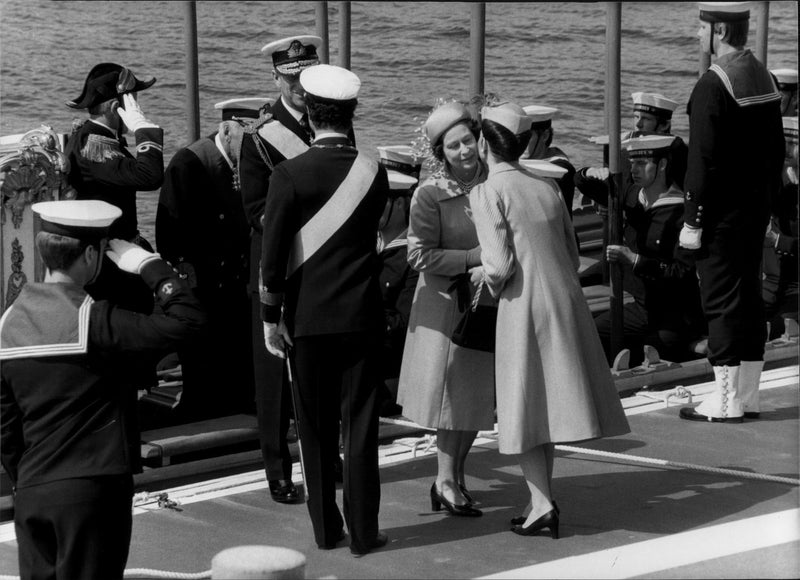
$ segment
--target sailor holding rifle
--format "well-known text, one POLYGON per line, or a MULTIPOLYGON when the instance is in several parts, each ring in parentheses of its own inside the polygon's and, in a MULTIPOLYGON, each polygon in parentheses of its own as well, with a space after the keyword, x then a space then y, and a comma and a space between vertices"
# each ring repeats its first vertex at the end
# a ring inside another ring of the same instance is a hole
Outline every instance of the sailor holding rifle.
POLYGON ((383 318, 376 236, 389 191, 386 169, 354 147, 349 137, 360 85, 359 77, 344 68, 321 64, 301 71, 300 78, 316 140, 310 150, 274 167, 265 204, 261 269, 264 291, 262 295, 265 344, 270 353, 284 359, 288 345, 294 377, 300 439, 308 497, 307 503, 318 548, 333 549, 345 537, 344 523, 350 532, 350 552, 358 557, 386 544, 387 536, 378 530, 380 487, 378 461, 378 394, 383 318), (333 456, 339 441, 339 409, 344 446, 343 518, 337 505, 333 456))

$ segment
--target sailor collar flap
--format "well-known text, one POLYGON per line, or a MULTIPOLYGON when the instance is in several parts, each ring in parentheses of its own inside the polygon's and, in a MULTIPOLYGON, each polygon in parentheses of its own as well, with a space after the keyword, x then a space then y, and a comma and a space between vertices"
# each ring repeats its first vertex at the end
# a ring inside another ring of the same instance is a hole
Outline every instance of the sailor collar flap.
POLYGON ((685 196, 683 192, 673 186, 665 194, 650 205, 647 204, 647 200, 643 190, 640 190, 638 200, 645 210, 648 211, 680 204, 683 204, 685 200, 685 196))
POLYGON ((781 96, 769 71, 764 67, 753 66, 755 59, 750 50, 743 50, 722 56, 708 69, 719 77, 731 97, 742 107, 780 100, 781 96))
POLYGON ((92 299, 86 292, 76 286, 64 284, 48 284, 41 283, 26 285, 15 303, 7 309, 0 321, 0 360, 74 355, 85 354, 88 349, 89 323, 92 299))

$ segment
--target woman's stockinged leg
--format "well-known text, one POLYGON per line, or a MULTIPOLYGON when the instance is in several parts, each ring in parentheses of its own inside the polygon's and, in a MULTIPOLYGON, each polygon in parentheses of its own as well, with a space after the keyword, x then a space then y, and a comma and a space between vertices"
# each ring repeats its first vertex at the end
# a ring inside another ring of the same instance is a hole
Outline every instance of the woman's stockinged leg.
POLYGON ((436 482, 436 488, 446 499, 455 505, 463 505, 467 503, 458 489, 457 471, 459 464, 459 456, 462 432, 457 431, 438 429, 437 434, 437 450, 438 472, 436 482))
MULTIPOLYGON (((517 456, 518 460, 531 495, 531 510, 527 515, 526 526, 553 509, 551 502, 550 476, 548 464, 553 465, 547 459, 548 454, 543 444, 517 456)), ((550 445, 550 454, 552 458, 552 445, 550 445)))
POLYGON ((465 473, 465 462, 474 441, 477 435, 477 431, 459 431, 459 444, 458 459, 456 465, 456 483, 460 486, 466 488, 465 473))

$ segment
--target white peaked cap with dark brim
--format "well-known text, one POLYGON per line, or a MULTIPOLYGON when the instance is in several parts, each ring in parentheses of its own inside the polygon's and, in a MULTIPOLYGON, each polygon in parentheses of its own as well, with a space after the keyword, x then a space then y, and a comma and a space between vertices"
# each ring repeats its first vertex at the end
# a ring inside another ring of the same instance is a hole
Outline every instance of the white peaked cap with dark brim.
POLYGON ((541 177, 558 179, 562 177, 567 173, 567 169, 563 167, 545 160, 535 159, 520 159, 519 162, 525 169, 536 175, 541 177))
POLYGON ((322 40, 319 36, 307 35, 299 35, 282 38, 271 42, 262 47, 261 52, 272 58, 273 66, 278 73, 291 76, 296 75, 306 68, 320 64, 317 50, 322 44, 322 40))
POLYGON ((410 175, 391 169, 387 169, 387 173, 390 190, 407 190, 417 184, 418 179, 410 175))
POLYGON ((98 200, 59 200, 35 203, 31 207, 32 211, 41 217, 41 231, 47 232, 80 239, 105 237, 114 221, 122 215, 121 209, 104 201, 98 200))
POLYGON ((266 97, 247 97, 243 98, 232 98, 215 104, 214 108, 222 111, 223 120, 228 120, 234 117, 247 118, 258 118, 260 110, 266 106, 271 106, 275 103, 275 99, 266 97))
POLYGON ((621 145, 628 153, 630 159, 643 158, 651 158, 670 149, 676 137, 672 135, 643 135, 624 140, 621 145))
POLYGON ((523 107, 523 109, 527 115, 531 118, 533 127, 539 128, 543 128, 551 125, 552 120, 558 111, 558 109, 553 107, 538 105, 530 105, 523 107))
POLYGON ((361 86, 361 82, 358 76, 350 70, 337 66, 325 64, 320 64, 301 71, 299 79, 302 87, 307 93, 320 98, 336 101, 356 100, 361 86))
POLYGON ((498 123, 516 135, 523 133, 531 128, 532 120, 522 107, 513 103, 505 103, 495 106, 483 107, 481 114, 483 120, 489 120, 498 123))
POLYGON ((792 117, 783 117, 782 122, 783 123, 784 135, 787 140, 793 143, 798 143, 798 119, 797 115, 792 117))
POLYGON ((389 170, 398 171, 413 176, 418 176, 421 168, 421 163, 411 147, 407 145, 396 145, 394 146, 378 146, 379 162, 389 170))
POLYGON ((635 92, 631 94, 634 105, 634 111, 641 111, 651 113, 669 119, 678 106, 677 102, 662 95, 657 93, 639 92, 635 92))
POLYGON ((733 22, 749 19, 753 2, 699 2, 699 16, 701 20, 708 22, 733 22))
POLYGON ((793 86, 796 88, 798 84, 798 69, 780 68, 782 69, 776 69, 771 71, 776 78, 780 86, 785 86, 789 87, 793 86))

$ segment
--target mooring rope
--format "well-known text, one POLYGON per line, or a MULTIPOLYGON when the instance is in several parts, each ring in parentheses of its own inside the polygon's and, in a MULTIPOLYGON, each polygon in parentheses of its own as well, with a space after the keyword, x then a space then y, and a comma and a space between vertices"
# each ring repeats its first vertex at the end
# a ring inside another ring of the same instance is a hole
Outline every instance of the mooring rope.
POLYGON ((212 571, 210 570, 194 573, 186 573, 160 570, 143 568, 133 568, 124 570, 124 578, 163 578, 181 580, 199 580, 210 579, 212 571))

